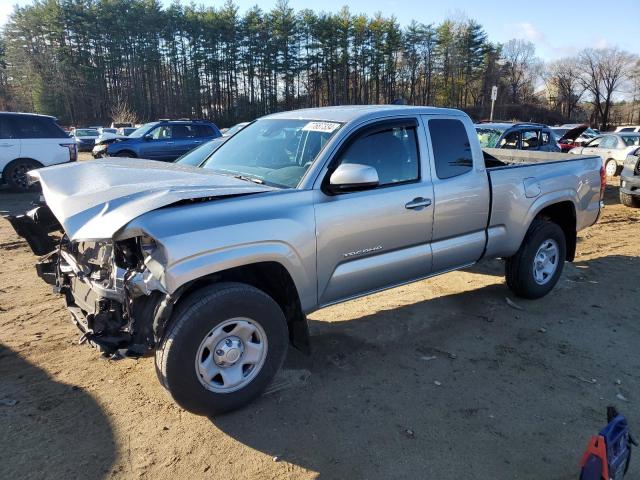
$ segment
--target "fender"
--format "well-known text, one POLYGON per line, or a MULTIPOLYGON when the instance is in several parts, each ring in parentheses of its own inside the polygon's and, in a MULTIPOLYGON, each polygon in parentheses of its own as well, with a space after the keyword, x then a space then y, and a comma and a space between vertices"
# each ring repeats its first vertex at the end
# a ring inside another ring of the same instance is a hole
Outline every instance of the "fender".
POLYGON ((243 244, 206 251, 194 256, 178 260, 166 266, 164 280, 168 293, 172 294, 184 285, 197 279, 233 268, 263 262, 276 262, 282 265, 292 278, 299 296, 302 311, 306 313, 315 309, 317 304, 316 290, 314 272, 308 272, 300 255, 289 244, 278 241, 268 241, 264 242, 243 244))

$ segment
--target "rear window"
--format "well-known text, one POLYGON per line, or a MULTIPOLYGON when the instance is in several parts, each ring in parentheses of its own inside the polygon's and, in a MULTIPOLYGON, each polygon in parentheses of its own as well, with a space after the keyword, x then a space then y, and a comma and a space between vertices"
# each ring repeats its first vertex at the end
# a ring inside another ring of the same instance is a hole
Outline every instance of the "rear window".
POLYGON ((434 157, 437 176, 441 179, 445 179, 461 175, 471 171, 473 164, 471 149, 469 139, 463 123, 459 120, 447 119, 433 119, 428 122, 434 157))
POLYGON ((45 117, 38 117, 15 115, 11 120, 13 130, 16 138, 26 139, 49 138, 68 138, 68 135, 55 123, 53 119, 45 117))

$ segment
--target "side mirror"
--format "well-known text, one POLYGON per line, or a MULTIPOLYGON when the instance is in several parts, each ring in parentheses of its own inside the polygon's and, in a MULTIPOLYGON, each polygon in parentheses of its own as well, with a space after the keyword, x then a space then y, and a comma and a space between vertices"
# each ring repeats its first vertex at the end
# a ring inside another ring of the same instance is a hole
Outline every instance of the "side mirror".
POLYGON ((150 134, 145 134, 143 138, 144 138, 145 141, 149 141, 153 139, 153 136, 150 134))
POLYGON ((330 190, 334 192, 342 192, 363 190, 375 187, 379 184, 379 179, 376 168, 370 166, 359 164, 340 164, 332 174, 330 178, 329 185, 330 190))

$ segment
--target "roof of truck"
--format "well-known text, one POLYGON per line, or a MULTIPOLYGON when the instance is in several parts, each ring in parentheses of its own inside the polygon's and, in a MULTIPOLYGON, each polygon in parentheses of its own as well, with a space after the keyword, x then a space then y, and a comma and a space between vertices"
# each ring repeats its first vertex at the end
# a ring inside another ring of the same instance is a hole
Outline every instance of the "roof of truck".
POLYGON ((351 105, 349 106, 337 106, 303 109, 277 113, 269 115, 263 118, 300 119, 317 120, 321 121, 348 122, 358 119, 362 119, 375 116, 381 112, 392 114, 409 115, 429 114, 448 115, 465 115, 461 110, 432 107, 397 105, 351 105))

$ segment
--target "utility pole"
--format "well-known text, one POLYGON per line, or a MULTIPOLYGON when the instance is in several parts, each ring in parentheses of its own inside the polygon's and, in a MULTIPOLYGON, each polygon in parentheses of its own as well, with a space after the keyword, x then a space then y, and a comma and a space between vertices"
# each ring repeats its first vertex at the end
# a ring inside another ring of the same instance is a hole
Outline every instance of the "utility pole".
POLYGON ((493 121, 494 111, 494 105, 497 98, 497 86, 493 86, 492 88, 491 95, 491 104, 490 121, 493 121))

